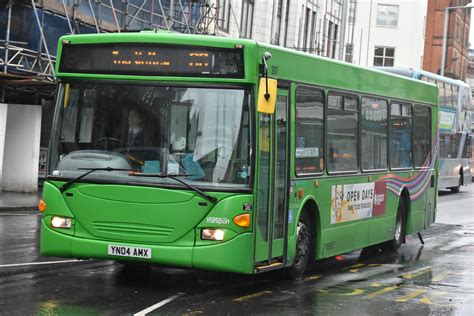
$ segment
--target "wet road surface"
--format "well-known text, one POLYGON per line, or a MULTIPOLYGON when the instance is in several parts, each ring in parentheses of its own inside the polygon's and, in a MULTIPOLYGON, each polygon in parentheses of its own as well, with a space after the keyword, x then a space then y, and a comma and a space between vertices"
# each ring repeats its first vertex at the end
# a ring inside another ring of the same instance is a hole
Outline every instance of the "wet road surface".
POLYGON ((439 314, 474 315, 474 184, 459 194, 441 193, 439 199, 438 222, 423 233, 425 245, 421 245, 416 236, 410 236, 408 241, 398 252, 384 253, 373 250, 357 251, 317 262, 301 281, 287 281, 281 271, 252 276, 212 272, 154 267, 127 267, 113 262, 89 260, 81 261, 59 258, 45 258, 38 255, 39 215, 10 212, 0 213, 0 314, 61 314, 65 315, 102 314, 174 315, 227 314, 235 315, 248 314, 268 314, 297 315, 306 314, 350 315, 439 314))

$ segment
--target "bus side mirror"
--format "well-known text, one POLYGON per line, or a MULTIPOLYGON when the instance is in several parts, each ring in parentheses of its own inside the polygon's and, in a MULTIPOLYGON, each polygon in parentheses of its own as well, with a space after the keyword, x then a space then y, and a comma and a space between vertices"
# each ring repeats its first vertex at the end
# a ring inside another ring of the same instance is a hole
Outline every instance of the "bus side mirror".
POLYGON ((276 99, 277 89, 277 80, 269 78, 260 78, 259 87, 258 100, 258 104, 257 108, 259 113, 273 114, 275 110, 276 99), (268 88, 267 86, 268 83, 268 88))

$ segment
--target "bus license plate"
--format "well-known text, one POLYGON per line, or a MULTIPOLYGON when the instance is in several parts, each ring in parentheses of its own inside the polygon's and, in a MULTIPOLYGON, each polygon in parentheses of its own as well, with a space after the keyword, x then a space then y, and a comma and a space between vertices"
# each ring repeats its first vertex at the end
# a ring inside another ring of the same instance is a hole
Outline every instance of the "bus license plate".
POLYGON ((130 247, 126 246, 116 245, 108 245, 108 253, 109 255, 118 256, 130 257, 143 258, 150 259, 151 257, 151 248, 130 247))

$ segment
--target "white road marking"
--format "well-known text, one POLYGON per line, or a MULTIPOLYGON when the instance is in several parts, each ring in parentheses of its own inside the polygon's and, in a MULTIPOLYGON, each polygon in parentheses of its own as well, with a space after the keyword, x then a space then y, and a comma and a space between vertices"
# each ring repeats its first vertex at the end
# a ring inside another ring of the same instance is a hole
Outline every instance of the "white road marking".
POLYGON ((25 266, 35 265, 39 265, 56 264, 63 263, 80 262, 85 260, 79 260, 75 259, 73 260, 66 260, 58 261, 40 262, 21 263, 13 264, 8 264, 0 265, 0 268, 16 267, 25 266))
POLYGON ((178 293, 166 299, 161 301, 156 304, 149 307, 141 311, 134 314, 134 316, 144 316, 153 311, 176 299, 177 298, 185 294, 186 293, 178 293))

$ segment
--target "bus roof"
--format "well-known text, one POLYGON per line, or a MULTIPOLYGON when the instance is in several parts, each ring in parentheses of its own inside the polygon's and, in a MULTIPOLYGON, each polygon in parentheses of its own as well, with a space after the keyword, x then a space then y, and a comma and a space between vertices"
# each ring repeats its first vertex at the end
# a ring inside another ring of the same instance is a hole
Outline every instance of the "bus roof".
POLYGON ((258 72, 256 64, 261 63, 261 52, 267 50, 275 53, 269 63, 270 67, 278 64, 279 72, 269 74, 277 79, 293 81, 299 83, 315 84, 332 88, 351 90, 356 92, 385 95, 394 98, 408 99, 420 102, 436 103, 436 94, 434 84, 396 75, 375 69, 368 68, 332 59, 290 49, 254 41, 254 40, 203 35, 186 34, 164 31, 142 31, 136 32, 68 35, 61 37, 59 41, 58 58, 64 44, 142 43, 173 44, 177 45, 218 47, 226 48, 245 47, 247 60, 251 60, 254 65, 245 67, 250 71, 246 75, 247 81, 251 77, 256 77, 251 82, 256 82, 258 72))
MULTIPOLYGON (((328 58, 277 46, 262 43, 258 43, 260 50, 268 50, 271 52, 280 52, 283 56, 276 62, 280 68, 286 70, 283 76, 293 81, 311 84, 319 84, 326 87, 352 91, 360 93, 376 94, 393 98, 406 99, 421 102, 425 102, 433 104, 437 104, 437 88, 435 84, 371 68, 364 67, 328 58), (289 63, 285 57, 293 56, 297 65, 289 63)), ((279 56, 273 56, 269 62, 270 65, 279 56)))
POLYGON ((434 73, 419 69, 408 68, 402 67, 373 67, 375 69, 391 73, 396 74, 407 77, 418 79, 422 76, 441 82, 453 84, 453 85, 469 87, 469 85, 463 81, 458 79, 455 79, 439 75, 434 73))

